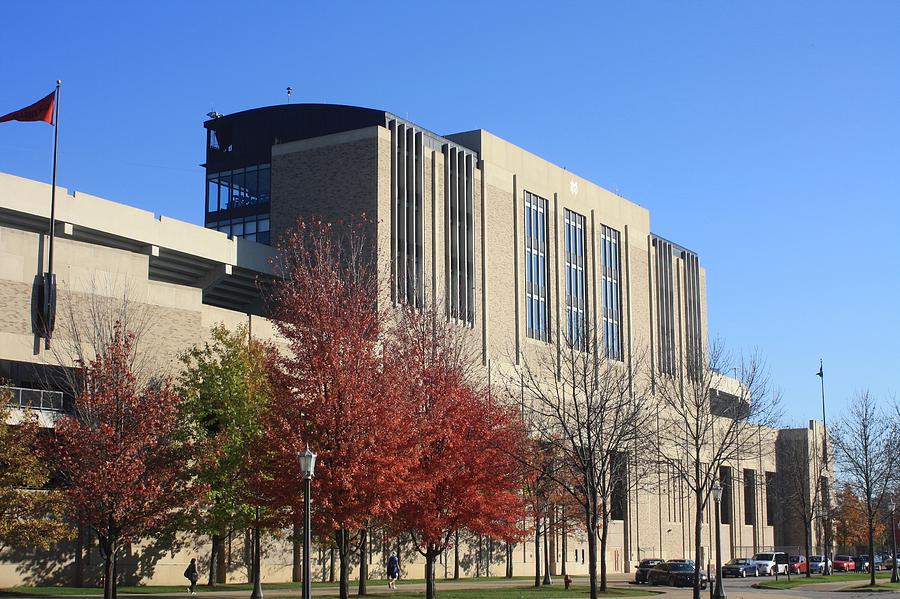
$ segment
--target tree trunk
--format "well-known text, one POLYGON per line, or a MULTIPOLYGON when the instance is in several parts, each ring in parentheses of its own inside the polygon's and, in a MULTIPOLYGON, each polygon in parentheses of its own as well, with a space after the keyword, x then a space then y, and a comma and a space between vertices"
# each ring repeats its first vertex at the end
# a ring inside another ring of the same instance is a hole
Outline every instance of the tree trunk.
POLYGON ((494 545, 494 540, 492 537, 488 537, 488 541, 487 558, 485 564, 485 573, 486 577, 491 577, 491 566, 493 557, 494 545))
POLYGON ((332 545, 329 550, 329 565, 328 582, 334 583, 335 579, 335 549, 332 545))
POLYGON ((112 554, 108 553, 108 551, 104 557, 104 599, 113 599, 114 571, 112 554))
POLYGON ((454 546, 454 574, 453 576, 454 580, 458 580, 460 578, 459 553, 459 532, 458 530, 453 534, 455 535, 454 546))
POLYGON ((590 591, 590 595, 591 599, 597 599, 598 595, 598 589, 597 580, 598 576, 597 569, 597 529, 596 531, 597 520, 596 516, 589 512, 586 518, 587 523, 588 557, 588 563, 590 591))
POLYGON ((868 551, 870 566, 869 568, 870 572, 870 586, 876 586, 876 579, 874 563, 875 559, 874 544, 874 515, 869 517, 868 524, 868 551))
POLYGON ((506 563, 505 578, 513 578, 513 547, 511 543, 507 542, 506 545, 506 563))
POLYGON ((84 530, 82 526, 78 524, 75 542, 74 566, 73 579, 73 583, 75 587, 80 587, 84 586, 84 530))
POLYGON ((359 557, 360 561, 358 587, 358 595, 363 596, 367 595, 368 565, 368 531, 364 527, 360 532, 359 557))
MULTIPOLYGON (((607 545, 608 539, 609 517, 608 513, 604 513, 600 537, 600 548, 599 552, 600 570, 600 581, 599 590, 602 594, 607 592, 607 545)), ((604 507, 604 512, 607 510, 604 507)))
POLYGON ((426 599, 434 599, 436 595, 435 568, 435 558, 437 557, 438 553, 432 545, 429 545, 426 550, 425 555, 425 595, 426 599))
POLYGON ((103 591, 104 599, 115 599, 116 593, 116 584, 115 555, 117 548, 114 541, 98 539, 101 552, 104 558, 103 591))
POLYGON ((209 565, 209 573, 207 586, 214 587, 216 584, 218 578, 217 574, 218 574, 217 568, 219 563, 219 556, 221 552, 222 538, 220 535, 214 534, 211 539, 211 549, 209 565))
POLYGON ((342 528, 335 532, 335 539, 337 543, 340 573, 339 578, 339 599, 348 599, 349 595, 350 542, 348 530, 342 528))
POLYGON ((228 566, 227 565, 227 553, 226 536, 221 536, 219 542, 219 547, 216 565, 216 582, 220 584, 225 584, 227 581, 228 566))
POLYGON ((550 577, 550 567, 551 561, 549 543, 550 529, 548 523, 548 517, 546 513, 543 519, 544 523, 543 534, 544 562, 544 574, 542 584, 547 585, 553 584, 550 577))
POLYGON ((556 506, 553 506, 550 511, 550 517, 548 530, 549 536, 549 550, 548 554, 549 558, 549 575, 554 576, 558 575, 557 568, 557 559, 556 559, 558 551, 557 540, 557 532, 558 522, 556 514, 557 510, 556 506))
POLYGON ((481 535, 478 535, 478 542, 477 546, 476 555, 475 566, 476 564, 475 573, 475 577, 480 579, 481 575, 482 553, 482 539, 481 535))
POLYGON ((567 545, 567 522, 565 514, 562 515, 561 532, 561 554, 562 558, 561 565, 561 574, 564 578, 567 574, 566 566, 568 546, 567 545))
MULTIPOLYGON (((700 562, 703 511, 701 505, 701 492, 699 491, 695 495, 696 503, 694 529, 694 556, 695 562, 693 592, 693 599, 700 599, 700 569, 702 565, 700 562)), ((717 512, 713 517, 717 520, 719 516, 717 512)), ((711 526, 716 526, 717 522, 713 521, 711 526)))
POLYGON ((303 541, 302 537, 303 533, 302 528, 302 524, 296 517, 293 525, 292 544, 292 582, 301 582, 302 576, 302 549, 303 541))
POLYGON ((541 585, 541 554, 540 550, 541 534, 540 526, 541 524, 541 517, 536 515, 535 518, 535 548, 534 552, 535 564, 535 572, 534 587, 539 588, 541 585))
POLYGON ((118 581, 117 574, 118 576, 117 567, 117 557, 115 549, 113 552, 112 565, 112 599, 117 599, 117 589, 118 581))
MULTIPOLYGON (((811 522, 807 520, 805 523, 805 535, 804 539, 805 543, 805 555, 810 556, 811 535, 811 522)), ((809 562, 807 562, 806 572, 805 575, 808 579, 811 577, 809 562)))

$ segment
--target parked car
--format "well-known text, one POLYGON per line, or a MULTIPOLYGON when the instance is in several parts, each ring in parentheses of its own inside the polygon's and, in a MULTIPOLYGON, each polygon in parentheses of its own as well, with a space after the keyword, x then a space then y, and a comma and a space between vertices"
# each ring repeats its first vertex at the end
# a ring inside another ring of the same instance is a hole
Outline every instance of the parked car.
POLYGON ((787 574, 788 570, 788 556, 783 552, 768 552, 766 553, 759 553, 753 556, 752 561, 757 568, 760 574, 766 575, 787 574))
POLYGON ((654 558, 652 559, 647 559, 643 560, 636 566, 635 577, 635 583, 643 583, 647 582, 647 573, 655 566, 665 561, 661 559, 654 558))
POLYGON ((877 572, 877 570, 888 569, 884 564, 884 556, 881 554, 875 554, 873 559, 874 567, 877 572))
POLYGON ((841 555, 835 555, 833 562, 833 571, 839 571, 850 572, 855 570, 855 566, 854 557, 843 554, 841 555))
POLYGON ((883 558, 883 562, 882 562, 884 569, 889 570, 893 569, 893 557, 889 554, 884 554, 883 558))
POLYGON ((857 572, 868 572, 870 567, 870 561, 868 555, 860 555, 853 558, 854 562, 854 570, 857 572))
MULTIPOLYGON (((655 585, 662 584, 672 586, 693 586, 694 574, 694 565, 687 560, 671 561, 659 564, 649 570, 647 579, 650 584, 655 585)), ((705 573, 700 571, 700 585, 701 589, 705 589, 709 581, 705 573)))
POLYGON ((759 572, 755 564, 750 559, 742 558, 736 558, 731 560, 722 567, 722 578, 730 577, 730 576, 743 578, 747 576, 759 576, 759 572))
POLYGON ((696 566, 695 565, 695 561, 691 559, 670 559, 666 561, 668 562, 666 563, 683 563, 688 564, 692 567, 696 566))
MULTIPOLYGON (((822 573, 825 563, 825 557, 821 555, 813 555, 809 557, 808 563, 809 573, 822 573)), ((828 562, 829 566, 833 568, 833 563, 830 559, 828 562)))
POLYGON ((884 563, 881 555, 875 554, 873 558, 866 554, 854 557, 855 565, 855 570, 858 572, 868 572, 874 567, 876 571, 884 568, 884 563))
POLYGON ((805 556, 799 555, 792 555, 789 559, 789 567, 791 573, 804 574, 806 573, 808 568, 808 564, 805 556))

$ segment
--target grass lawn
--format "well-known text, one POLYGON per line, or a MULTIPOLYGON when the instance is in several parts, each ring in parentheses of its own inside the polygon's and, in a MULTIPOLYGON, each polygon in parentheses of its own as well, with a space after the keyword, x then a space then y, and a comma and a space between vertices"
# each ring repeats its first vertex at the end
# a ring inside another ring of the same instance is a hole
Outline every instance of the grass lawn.
MULTIPOLYGON (((567 592, 561 583, 546 587, 536 588, 530 585, 469 589, 454 588, 456 582, 466 582, 505 579, 480 579, 440 580, 437 584, 437 594, 440 599, 526 599, 534 597, 589 597, 589 588, 584 585, 573 586, 567 592)), ((0 594, 39 596, 93 595, 102 595, 102 588, 54 587, 16 587, 0 590, 0 594)), ((425 596, 423 591, 404 591, 402 582, 397 591, 388 591, 385 581, 369 581, 369 595, 376 597, 391 597, 397 599, 420 599, 425 596)), ((186 596, 186 586, 120 586, 117 592, 121 594, 133 593, 144 594, 173 594, 186 596)), ((649 590, 615 587, 610 587, 604 597, 626 597, 647 596, 657 594, 649 590)), ((263 585, 263 592, 277 596, 289 594, 276 591, 299 591, 299 583, 273 583, 263 585)), ((197 586, 198 592, 221 591, 251 591, 252 585, 245 584, 228 584, 213 588, 197 586)), ((337 588, 334 583, 315 583, 313 588, 323 588, 334 589, 334 596, 337 596, 337 588)), ((422 581, 409 580, 404 584, 411 584, 422 581)), ((355 593, 356 585, 351 584, 351 593, 355 593)))
MULTIPOLYGON (((810 584, 829 583, 843 583, 864 582, 869 580, 869 573, 843 573, 824 576, 815 574, 808 578, 803 575, 792 575, 789 583, 785 576, 780 576, 778 581, 773 580, 759 583, 759 588, 772 589, 788 589, 810 584)), ((876 578, 880 580, 891 577, 889 571, 876 572, 876 578)))
MULTIPOLYGON (((103 587, 81 587, 49 586, 29 587, 23 586, 0 589, 0 594, 8 594, 42 596, 87 595, 103 595, 103 587)), ((143 594, 177 594, 185 592, 187 588, 187 583, 177 586, 155 585, 144 585, 136 586, 118 585, 117 593, 143 594)), ((229 584, 219 584, 213 587, 202 584, 197 585, 196 590, 198 594, 202 593, 226 591, 251 591, 254 585, 247 583, 233 583, 229 584)), ((272 590, 300 590, 300 583, 292 582, 269 583, 263 582, 263 591, 272 590)), ((438 585, 462 582, 501 580, 509 580, 501 577, 483 577, 479 578, 466 578, 443 580, 439 580, 438 585)), ((337 588, 338 582, 323 582, 313 581, 313 588, 337 588)), ((376 589, 380 586, 387 586, 387 580, 369 579, 369 589, 376 589)), ((399 585, 425 582, 423 579, 404 579, 398 582, 399 585)), ((355 592, 358 581, 352 580, 350 586, 351 591, 355 592)), ((514 577, 514 580, 532 580, 532 576, 514 577)))

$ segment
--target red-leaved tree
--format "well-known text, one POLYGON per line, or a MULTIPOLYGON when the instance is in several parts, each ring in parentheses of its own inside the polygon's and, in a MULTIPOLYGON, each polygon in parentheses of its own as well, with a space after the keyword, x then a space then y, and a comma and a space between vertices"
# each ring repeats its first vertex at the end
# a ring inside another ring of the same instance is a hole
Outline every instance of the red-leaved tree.
POLYGON ((116 558, 123 544, 151 533, 194 504, 205 492, 195 485, 193 468, 196 463, 196 447, 185 439, 178 414, 180 398, 165 381, 141 389, 133 372, 134 336, 117 326, 106 348, 96 358, 82 366, 83 389, 74 401, 74 414, 64 416, 56 425, 54 437, 49 441, 47 455, 62 480, 62 491, 69 516, 96 535, 104 560, 104 599, 116 597, 116 558))
POLYGON ((382 351, 386 313, 378 301, 378 284, 372 251, 364 247, 361 232, 350 226, 337 229, 326 223, 302 221, 280 241, 276 269, 281 276, 272 289, 269 301, 276 328, 287 346, 272 372, 273 399, 265 420, 263 485, 272 502, 302 514, 302 480, 296 455, 308 446, 319 454, 313 487, 313 529, 333 532, 340 563, 340 598, 348 597, 349 570, 361 532, 370 520, 393 512, 408 490, 407 472, 417 456, 409 440, 417 438, 402 417, 404 396, 398 390, 399 379, 394 371, 384 368, 382 351))
POLYGON ((418 434, 417 460, 408 477, 415 487, 394 515, 392 523, 397 532, 407 532, 425 559, 426 599, 435 597, 435 564, 438 557, 451 546, 455 531, 466 529, 474 533, 510 541, 521 536, 516 524, 524 506, 520 493, 524 469, 518 456, 525 444, 524 426, 517 414, 491 400, 488 389, 469 376, 470 363, 463 340, 455 325, 447 322, 431 310, 406 312, 386 354, 386 367, 403 374, 402 388, 408 399, 403 404, 411 408, 403 422, 418 434))

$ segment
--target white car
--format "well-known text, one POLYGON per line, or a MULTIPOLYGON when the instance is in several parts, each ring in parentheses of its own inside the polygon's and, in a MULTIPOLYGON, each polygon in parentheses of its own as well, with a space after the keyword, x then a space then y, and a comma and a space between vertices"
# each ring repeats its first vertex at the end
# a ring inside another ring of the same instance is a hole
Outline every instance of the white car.
POLYGON ((757 568, 758 572, 763 575, 788 574, 788 555, 782 552, 767 552, 755 554, 751 560, 757 568))

